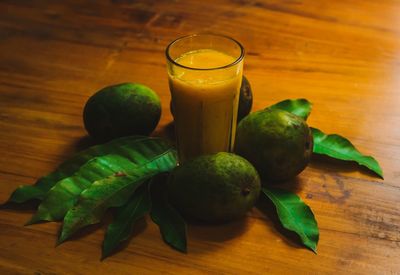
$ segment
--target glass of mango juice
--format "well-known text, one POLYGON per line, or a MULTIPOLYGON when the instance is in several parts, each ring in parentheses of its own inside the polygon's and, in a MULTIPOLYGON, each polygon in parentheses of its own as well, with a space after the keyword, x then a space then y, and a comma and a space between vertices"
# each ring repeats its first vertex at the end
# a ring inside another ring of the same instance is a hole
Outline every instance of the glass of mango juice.
POLYGON ((211 34, 195 34, 179 38, 170 43, 166 49, 167 66, 172 102, 179 162, 182 163, 200 155, 216 153, 223 151, 228 152, 233 150, 237 119, 237 115, 242 77, 244 53, 244 48, 239 42, 227 36, 211 34))

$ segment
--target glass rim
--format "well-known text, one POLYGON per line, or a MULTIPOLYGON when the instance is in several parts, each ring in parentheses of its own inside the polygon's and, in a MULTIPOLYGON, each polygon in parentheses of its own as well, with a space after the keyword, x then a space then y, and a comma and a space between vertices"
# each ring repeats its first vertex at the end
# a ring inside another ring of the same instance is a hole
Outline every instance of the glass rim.
POLYGON ((244 57, 245 53, 244 47, 235 39, 226 35, 210 33, 196 33, 198 34, 193 34, 182 36, 177 38, 171 42, 170 42, 166 48, 165 52, 167 60, 175 65, 186 69, 202 71, 212 70, 225 69, 236 65, 242 61, 244 57), (184 39, 190 38, 191 37, 201 36, 205 35, 218 37, 222 37, 230 40, 240 47, 240 54, 238 58, 236 58, 233 62, 223 66, 207 68, 196 68, 183 65, 177 62, 173 59, 171 57, 169 53, 170 48, 177 42, 184 39))

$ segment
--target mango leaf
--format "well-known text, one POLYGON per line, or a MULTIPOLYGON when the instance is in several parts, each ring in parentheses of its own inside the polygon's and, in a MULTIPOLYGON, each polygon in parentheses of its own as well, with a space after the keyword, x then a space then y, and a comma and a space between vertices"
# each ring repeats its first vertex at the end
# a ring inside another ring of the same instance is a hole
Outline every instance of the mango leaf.
POLYGON ((278 216, 284 228, 297 233, 304 245, 316 253, 317 244, 319 239, 319 229, 313 213, 309 207, 294 193, 282 189, 274 188, 270 188, 262 187, 262 193, 264 196, 272 201, 276 208, 278 216))
POLYGON ((132 196, 126 204, 117 209, 117 214, 112 223, 108 227, 103 244, 102 259, 110 255, 117 247, 120 243, 128 239, 132 231, 135 222, 139 219, 143 217, 146 213, 150 211, 151 204, 150 195, 148 187, 148 184, 144 184, 136 190, 132 196))
POLYGON ((334 158, 347 161, 354 161, 361 165, 366 167, 375 173, 383 179, 383 173, 382 169, 379 164, 372 156, 368 156, 361 154, 349 140, 339 135, 335 134, 326 135, 320 130, 315 128, 311 128, 313 136, 314 143, 313 148, 313 152, 317 154, 322 154, 334 158))
POLYGON ((96 146, 99 155, 101 152, 113 150, 116 154, 100 155, 90 160, 79 168, 79 170, 69 177, 60 180, 50 189, 39 206, 38 211, 27 224, 35 223, 42 220, 51 221, 57 221, 63 219, 67 211, 75 204, 80 193, 91 185, 95 181, 122 172, 128 174, 137 167, 161 156, 167 152, 172 152, 170 146, 166 144, 163 140, 154 138, 145 138, 137 139, 135 136, 132 143, 127 143, 126 139, 122 140, 123 143, 120 147, 119 143, 113 143, 113 146, 103 145, 109 149, 105 150, 102 146, 96 146))
MULTIPOLYGON (((113 140, 108 143, 91 147, 78 153, 74 156, 60 165, 56 170, 48 175, 41 178, 37 181, 35 185, 31 185, 21 186, 16 189, 9 198, 8 202, 22 203, 32 199, 37 199, 42 200, 50 189, 59 181, 67 177, 71 176, 78 171, 80 167, 92 158, 103 155, 123 152, 125 148, 135 147, 138 144, 143 144, 150 143, 154 140, 161 140, 158 138, 151 138, 140 136, 131 136, 129 137, 124 137, 113 140)), ((148 149, 145 147, 144 151, 148 149)), ((156 144, 154 145, 158 146, 160 145, 156 144)))
POLYGON ((57 244, 59 244, 67 239, 80 228, 92 224, 98 223, 106 210, 110 207, 117 207, 122 205, 127 201, 129 197, 143 181, 131 176, 124 175, 118 176, 112 176, 95 182, 80 195, 77 205, 70 209, 65 216, 61 234, 57 244))
POLYGON ((173 248, 181 252, 187 253, 186 230, 186 226, 185 222, 178 212, 168 203, 166 185, 167 175, 160 175, 160 176, 152 180, 150 184, 152 206, 150 214, 152 220, 159 226, 160 232, 164 241, 173 248))
POLYGON ((95 182, 88 188, 81 193, 75 206, 68 211, 64 218, 64 222, 59 240, 59 243, 63 242, 79 229, 85 226, 99 222, 107 209, 111 207, 119 207, 125 204, 134 191, 145 181, 149 179, 158 173, 170 171, 176 166, 176 152, 171 149, 154 159, 150 159, 147 163, 137 167, 133 170, 129 171, 130 174, 120 173, 95 182))
POLYGON ((138 166, 126 158, 119 155, 110 155, 112 154, 93 158, 82 166, 75 174, 70 177, 65 178, 59 181, 49 190, 41 204, 39 205, 37 213, 32 218, 26 225, 32 224, 41 221, 55 221, 62 220, 67 212, 76 202, 80 193, 91 185, 94 181, 103 179, 117 173, 129 173, 129 171, 134 169, 138 166))
POLYGON ((275 104, 267 108, 274 109, 279 109, 287 111, 301 117, 306 121, 311 112, 312 106, 311 102, 310 102, 306 99, 288 99, 283 101, 282 101, 275 104))

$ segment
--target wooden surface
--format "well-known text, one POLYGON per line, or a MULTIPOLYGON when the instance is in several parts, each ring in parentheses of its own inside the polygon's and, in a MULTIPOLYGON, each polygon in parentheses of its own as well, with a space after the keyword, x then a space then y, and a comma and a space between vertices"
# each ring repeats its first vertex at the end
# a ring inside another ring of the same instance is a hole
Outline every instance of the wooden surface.
POLYGON ((55 248, 55 242, 60 223, 48 223, 23 227, 34 211, 29 207, 0 209, 0 274, 56 274, 71 273, 94 274, 190 274, 194 273, 259 274, 400 274, 400 2, 395 0, 353 0, 331 1, 299 0, 259 1, 253 0, 215 1, 133 1, 125 0, 103 1, 27 1, 1 0, 0 8, 0 202, 6 201, 11 192, 21 184, 33 184, 37 178, 53 170, 60 163, 87 144, 86 133, 82 125, 82 109, 90 94, 107 85, 128 81, 144 83, 159 93, 163 103, 163 115, 156 134, 163 134, 164 127, 172 120, 168 105, 170 98, 166 75, 164 49, 169 42, 178 36, 204 31, 228 34, 241 41, 246 49, 245 73, 253 86, 255 111, 282 99, 304 97, 315 103, 309 124, 330 133, 339 133, 349 138, 363 152, 375 156, 384 168, 385 180, 380 180, 356 166, 318 158, 296 179, 296 191, 313 209, 320 228, 320 239, 317 256, 288 237, 282 235, 272 216, 253 210, 245 220, 222 226, 189 226, 188 255, 171 250, 162 242, 157 227, 148 220, 135 230, 135 235, 121 251, 103 262, 99 261, 105 224, 89 228, 71 241, 55 248))

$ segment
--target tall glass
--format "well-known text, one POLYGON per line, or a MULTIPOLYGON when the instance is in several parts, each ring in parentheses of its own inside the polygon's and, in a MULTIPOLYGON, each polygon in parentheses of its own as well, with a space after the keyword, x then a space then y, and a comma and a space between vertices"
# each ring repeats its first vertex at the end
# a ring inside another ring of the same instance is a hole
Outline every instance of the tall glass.
POLYGON ((225 36, 212 34, 196 34, 177 39, 168 45, 166 52, 169 83, 172 99, 172 104, 179 159, 180 163, 200 155, 233 150, 235 134, 244 55, 244 49, 240 43, 233 39, 225 36))

